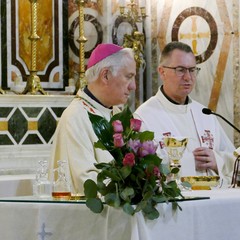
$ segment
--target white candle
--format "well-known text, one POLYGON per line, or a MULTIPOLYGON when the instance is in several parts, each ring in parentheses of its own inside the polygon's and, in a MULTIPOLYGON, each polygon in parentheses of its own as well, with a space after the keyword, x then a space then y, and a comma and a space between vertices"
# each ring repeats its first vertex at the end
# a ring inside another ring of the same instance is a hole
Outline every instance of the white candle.
POLYGON ((139 7, 146 7, 146 0, 139 0, 139 7))
POLYGON ((125 5, 125 0, 119 0, 119 6, 124 7, 125 5))

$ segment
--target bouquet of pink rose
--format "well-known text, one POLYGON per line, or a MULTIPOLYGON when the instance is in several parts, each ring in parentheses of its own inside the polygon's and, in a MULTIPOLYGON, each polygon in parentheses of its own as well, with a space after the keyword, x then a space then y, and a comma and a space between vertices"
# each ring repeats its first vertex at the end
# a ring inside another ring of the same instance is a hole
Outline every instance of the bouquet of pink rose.
POLYGON ((138 211, 142 211, 148 219, 153 219, 158 218, 159 213, 156 208, 156 204, 171 201, 174 205, 179 207, 177 200, 182 197, 181 192, 175 181, 167 181, 166 176, 170 173, 170 169, 162 164, 162 160, 157 156, 156 152, 158 145, 154 141, 154 133, 149 131, 140 132, 141 121, 133 118, 131 111, 127 107, 120 113, 113 116, 109 122, 105 119, 97 115, 89 114, 94 130, 99 139, 94 145, 97 148, 107 150, 113 155, 113 161, 106 163, 100 163, 95 165, 99 172, 97 178, 97 184, 89 178, 84 184, 84 188, 87 206, 95 213, 100 213, 103 209, 103 201, 107 204, 114 207, 122 207, 125 212, 131 215, 138 211))

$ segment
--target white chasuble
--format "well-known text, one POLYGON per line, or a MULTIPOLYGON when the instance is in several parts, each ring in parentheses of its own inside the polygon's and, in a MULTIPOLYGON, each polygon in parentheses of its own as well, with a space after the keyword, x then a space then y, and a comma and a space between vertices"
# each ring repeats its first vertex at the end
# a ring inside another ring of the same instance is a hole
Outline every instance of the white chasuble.
POLYGON ((114 159, 108 151, 94 148, 94 142, 99 141, 93 129, 91 121, 89 119, 88 112, 104 117, 108 122, 113 114, 120 111, 116 106, 112 109, 108 109, 92 99, 80 89, 77 96, 64 111, 58 124, 54 137, 52 152, 49 168, 50 170, 50 174, 52 174, 51 170, 57 167, 57 161, 62 160, 67 162, 69 179, 72 186, 72 193, 77 193, 81 195, 84 195, 83 183, 88 179, 92 179, 96 181, 97 171, 94 164, 102 162, 108 162, 114 159))
POLYGON ((134 114, 134 117, 143 121, 142 126, 142 130, 149 130, 154 132, 156 141, 160 142, 160 146, 163 146, 162 142, 163 136, 186 137, 189 139, 187 147, 181 160, 181 176, 210 175, 216 175, 212 170, 204 171, 196 171, 194 158, 192 153, 194 149, 201 146, 213 149, 217 162, 220 177, 228 183, 230 183, 233 171, 233 167, 234 161, 233 152, 235 148, 224 132, 216 117, 212 115, 206 115, 202 113, 202 110, 205 106, 193 100, 189 96, 189 103, 185 105, 180 105, 170 102, 162 93, 160 89, 159 89, 156 95, 152 97, 138 108, 134 114))

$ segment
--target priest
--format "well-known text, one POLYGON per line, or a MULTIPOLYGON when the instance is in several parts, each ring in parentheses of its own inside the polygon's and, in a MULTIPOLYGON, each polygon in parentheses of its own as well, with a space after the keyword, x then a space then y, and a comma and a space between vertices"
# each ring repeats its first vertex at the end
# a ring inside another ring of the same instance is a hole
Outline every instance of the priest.
POLYGON ((52 172, 57 166, 58 159, 67 163, 67 177, 70 182, 71 188, 71 192, 80 195, 84 195, 83 183, 88 179, 96 180, 97 174, 97 170, 94 165, 95 163, 108 162, 114 159, 109 152, 94 147, 94 143, 98 141, 92 126, 88 113, 96 114, 105 118, 109 121, 112 115, 120 111, 117 105, 125 104, 130 96, 130 93, 136 89, 135 77, 136 75, 136 64, 134 58, 134 53, 132 49, 128 48, 123 48, 117 45, 105 43, 97 46, 93 51, 89 59, 87 69, 85 76, 87 81, 87 85, 83 90, 79 90, 75 98, 65 110, 62 115, 57 127, 54 137, 52 149, 52 154, 49 165, 50 177, 52 179, 52 172))
POLYGON ((156 141, 159 142, 161 149, 160 154, 163 159, 166 155, 163 140, 164 136, 180 137, 184 137, 188 138, 188 143, 181 161, 181 176, 212 175, 219 175, 226 184, 230 184, 233 172, 234 160, 233 154, 235 147, 225 133, 220 124, 214 115, 204 115, 201 110, 206 107, 192 99, 189 95, 194 87, 197 79, 197 75, 200 70, 196 65, 195 57, 190 46, 180 42, 171 42, 166 45, 161 54, 158 70, 163 84, 159 89, 155 96, 152 97, 144 103, 135 111, 134 116, 142 121, 142 130, 149 130, 154 132, 156 141))

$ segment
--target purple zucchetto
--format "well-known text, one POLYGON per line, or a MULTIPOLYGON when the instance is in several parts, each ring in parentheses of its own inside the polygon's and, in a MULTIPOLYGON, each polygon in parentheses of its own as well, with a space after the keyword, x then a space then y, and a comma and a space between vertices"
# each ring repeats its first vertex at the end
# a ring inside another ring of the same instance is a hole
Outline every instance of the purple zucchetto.
POLYGON ((89 68, 93 66, 102 60, 111 55, 114 54, 123 49, 123 47, 114 44, 108 43, 102 43, 104 44, 99 44, 93 51, 88 61, 88 65, 87 68, 89 68))

